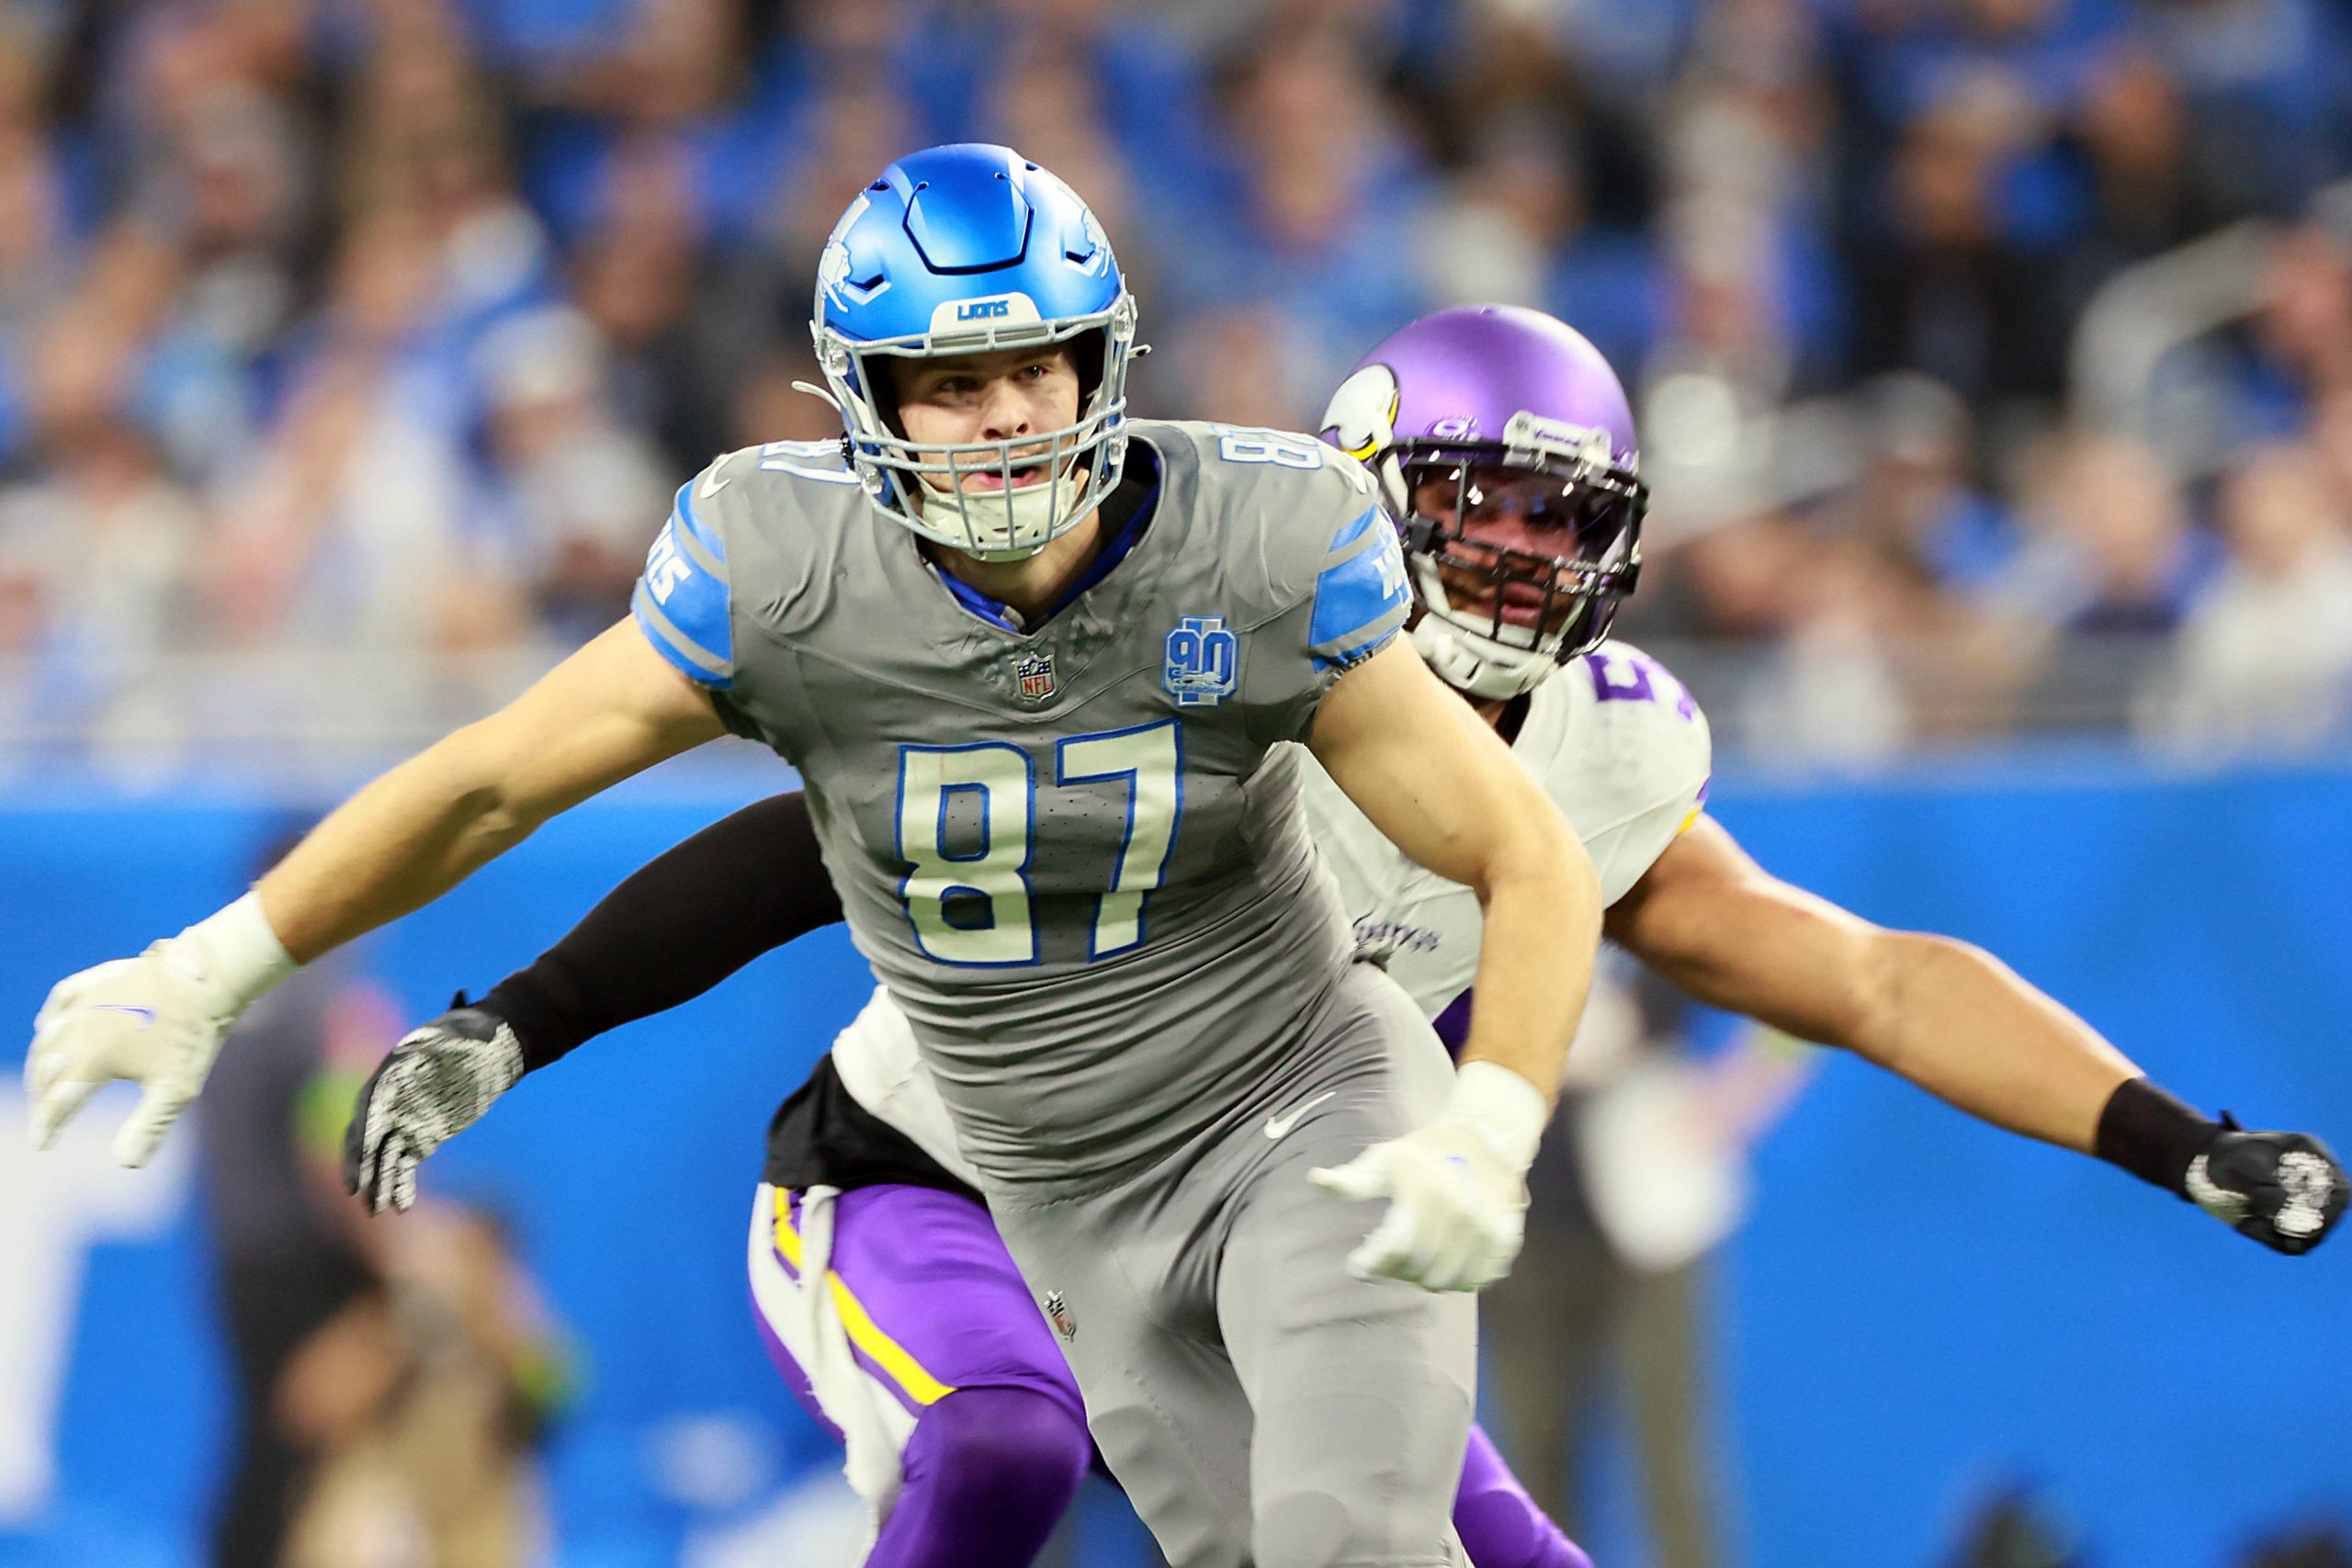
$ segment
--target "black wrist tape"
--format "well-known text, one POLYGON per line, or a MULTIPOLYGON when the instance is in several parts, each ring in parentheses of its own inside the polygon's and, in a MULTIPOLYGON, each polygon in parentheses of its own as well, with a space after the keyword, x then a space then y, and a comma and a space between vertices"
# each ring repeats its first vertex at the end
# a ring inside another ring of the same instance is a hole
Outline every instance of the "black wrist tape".
POLYGON ((2206 1151, 2223 1128, 2143 1077, 2126 1080, 2114 1090, 2100 1115, 2094 1149, 2098 1156, 2152 1183, 2186 1198, 2185 1175, 2197 1156, 2206 1151))
POLYGON ((569 1011, 532 969, 526 969, 505 978, 475 1006, 510 1026, 522 1050, 526 1073, 537 1070, 560 1059, 581 1043, 579 1032, 570 1021, 569 1011))

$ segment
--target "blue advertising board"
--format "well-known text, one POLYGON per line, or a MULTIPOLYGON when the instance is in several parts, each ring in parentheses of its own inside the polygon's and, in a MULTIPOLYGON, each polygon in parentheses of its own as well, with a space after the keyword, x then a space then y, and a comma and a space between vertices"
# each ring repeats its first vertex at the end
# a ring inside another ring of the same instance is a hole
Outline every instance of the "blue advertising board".
MULTIPOLYGON (((1832 1568, 1935 1563, 1970 1511, 2009 1486, 2030 1486, 2098 1561, 2147 1568, 2218 1568, 2261 1531, 2352 1508, 2352 1242, 2294 1261, 2272 1256, 2106 1166, 1987 1130, 1860 1062, 1833 1058, 1758 1152, 1756 1206, 1715 1271, 1738 1559, 1832 1568)), ((1926 768, 1868 781, 1719 779, 1712 808, 1768 867, 1883 922, 1944 931, 1984 944, 2074 1008, 2180 1094, 2258 1125, 2308 1126, 2352 1145, 2352 771, 2320 769, 2176 775, 2099 758, 1926 768)), ((767 957, 703 999, 594 1043, 526 1084, 427 1166, 427 1190, 492 1205, 513 1220, 518 1250, 580 1351, 585 1390, 547 1456, 560 1562, 617 1567, 670 1562, 837 1461, 768 1367, 744 1303, 742 1248, 765 1121, 871 985, 845 938, 831 931, 767 957)), ((183 1147, 142 1173, 113 1171, 104 1145, 130 1097, 113 1090, 51 1156, 24 1150, 21 1094, 0 1096, 0 1564, 192 1564, 229 1438, 209 1258, 183 1147)), ((20 1059, 27 1022, 56 976, 140 945, 220 905, 286 810, 266 797, 58 792, 0 798, 0 1067, 20 1059)), ((743 797, 725 791, 628 791, 557 821, 447 899, 368 940, 360 961, 415 1019, 524 964, 628 871, 743 797)))

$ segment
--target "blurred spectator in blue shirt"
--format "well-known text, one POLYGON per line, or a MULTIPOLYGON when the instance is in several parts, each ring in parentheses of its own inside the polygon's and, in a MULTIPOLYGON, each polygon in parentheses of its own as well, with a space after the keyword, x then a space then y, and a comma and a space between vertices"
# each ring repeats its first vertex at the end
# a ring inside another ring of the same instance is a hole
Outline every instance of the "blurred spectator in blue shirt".
POLYGON ((272 355, 316 287, 318 264, 311 161, 304 152, 301 126, 278 101, 242 85, 224 85, 198 105, 172 164, 158 168, 146 209, 176 254, 178 267, 171 313, 158 333, 145 380, 159 428, 179 470, 202 483, 220 477, 224 463, 254 441, 266 413, 272 355))
POLYGON ((1908 125, 1883 175, 1883 227, 1856 256, 1855 369, 1866 373, 1906 368, 1924 371, 1979 404, 2020 397, 2050 398, 2060 389, 2065 333, 2051 312, 2051 261, 2006 231, 1997 185, 2007 155, 2007 119, 2024 106, 1987 79, 1985 96, 1956 100, 1908 125))
POLYGON ((2145 444, 2123 435, 2085 434, 2064 438, 2046 458, 2029 514, 2035 532, 2008 568, 1987 585, 1984 603, 2007 635, 2004 649, 2018 682, 2019 722, 2037 727, 2114 729, 2129 725, 2211 564, 2211 539, 2196 532, 2177 479, 2162 457, 2145 444))
POLYGON ((583 243, 571 274, 576 299, 614 353, 614 394, 624 419, 652 433, 672 468, 682 475, 692 473, 729 445, 724 398, 713 380, 697 317, 698 243, 704 235, 687 168, 674 145, 650 141, 626 149, 610 167, 601 220, 583 243))
POLYGON ((2133 11, 2133 27, 2183 86, 2194 140, 2207 153, 2234 203, 2283 217, 2295 213, 2327 172, 2332 144, 2323 119, 2330 105, 2334 62, 2321 7, 2314 0, 2146 0, 2133 11))
POLYGON ((404 210, 391 210, 356 228, 341 256, 329 313, 299 372, 288 410, 264 446, 222 489, 223 534, 206 562, 217 628, 233 643, 281 641, 306 648, 422 649, 511 637, 521 628, 507 574, 483 534, 458 443, 464 432, 443 400, 470 365, 452 365, 425 331, 442 298, 444 245, 433 227, 404 210))
POLYGON ((1603 228, 1592 222, 1582 165, 1538 118, 1519 117, 1500 120, 1478 141, 1467 166, 1453 178, 1413 237, 1424 290, 1434 304, 1508 302, 1535 305, 1576 324, 1615 365, 1638 366, 1658 334, 1666 289, 1663 265, 1646 231, 1603 228))
POLYGON ((2081 190, 2083 220, 2064 259, 2066 307, 2070 315, 2079 310, 2102 282, 2124 266, 2146 260, 2246 214, 2219 164, 2219 149, 2193 139, 2180 85, 2163 59, 2135 41, 2118 39, 2093 67, 2065 151, 2081 190))
POLYGON ((518 197, 497 102, 457 37, 429 29, 375 58, 356 85, 338 186, 350 223, 368 222, 393 214, 427 250, 432 276, 402 323, 401 350, 413 367, 445 378, 447 396, 440 405, 454 423, 468 416, 468 357, 472 341, 503 313, 536 303, 554 285, 554 256, 546 228, 518 197))
POLYGON ((2196 541, 2188 505, 2175 477, 2161 457, 2137 439, 2113 434, 2078 434, 2064 441, 2050 458, 2034 511, 2037 532, 2007 570, 1987 586, 1995 601, 2033 624, 2071 632, 2157 636, 2176 628, 2199 580, 2209 552, 2196 541))
POLYGON ((1235 154, 1224 194, 1182 231, 1168 233, 1164 276, 1181 311, 1236 299, 1267 298, 1294 320, 1311 355, 1307 374, 1334 382, 1363 347, 1365 322, 1402 322, 1417 313, 1421 299, 1408 249, 1385 238, 1419 209, 1422 191, 1417 169, 1383 104, 1374 96, 1341 39, 1318 30, 1298 37, 1258 41, 1231 67, 1225 98, 1235 154))
POLYGON ((1938 583, 1972 591, 1986 585, 2007 567, 2018 545, 2013 523, 2005 511, 1972 481, 1976 451, 1969 407, 1951 388, 1916 372, 1896 372, 1879 378, 1860 389, 1865 468, 1847 507, 1851 529, 1938 583))

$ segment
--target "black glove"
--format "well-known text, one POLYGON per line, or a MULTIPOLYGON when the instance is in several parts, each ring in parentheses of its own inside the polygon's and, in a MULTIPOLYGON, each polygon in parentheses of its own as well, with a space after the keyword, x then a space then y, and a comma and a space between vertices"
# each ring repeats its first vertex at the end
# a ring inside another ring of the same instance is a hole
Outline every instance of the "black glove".
POLYGON ((406 1212, 416 1199, 415 1167, 450 1136, 472 1123, 525 1073, 524 1054, 512 1028, 492 1014, 466 1005, 461 994, 457 1007, 402 1038, 369 1077, 359 1094, 345 1139, 343 1171, 345 1187, 377 1214, 389 1206, 406 1212))
POLYGON ((2197 1204, 2240 1233, 2282 1254, 2301 1255, 2319 1244, 2345 1213, 2347 1198, 2346 1172, 2323 1142, 2301 1133, 2244 1132, 2225 1111, 2220 1134, 2188 1166, 2183 1190, 2197 1204))
POLYGON ((2141 1077, 2120 1085, 2103 1110, 2095 1147, 2100 1156, 2197 1204, 2241 1233, 2283 1254, 2300 1255, 2319 1243, 2345 1212, 2347 1193, 2346 1173, 2324 1144, 2306 1134, 2244 1131, 2226 1112, 2215 1122, 2141 1077))

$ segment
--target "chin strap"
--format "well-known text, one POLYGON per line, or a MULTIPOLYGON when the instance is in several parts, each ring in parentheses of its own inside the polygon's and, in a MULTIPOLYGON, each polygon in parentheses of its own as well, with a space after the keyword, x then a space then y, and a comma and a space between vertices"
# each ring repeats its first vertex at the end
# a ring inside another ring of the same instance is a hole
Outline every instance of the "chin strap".
POLYGON ((1449 685, 1475 698, 1507 701, 1533 690, 1544 679, 1555 662, 1549 655, 1532 650, 1506 649, 1450 625, 1434 613, 1425 612, 1410 632, 1415 645, 1433 671, 1449 685))

